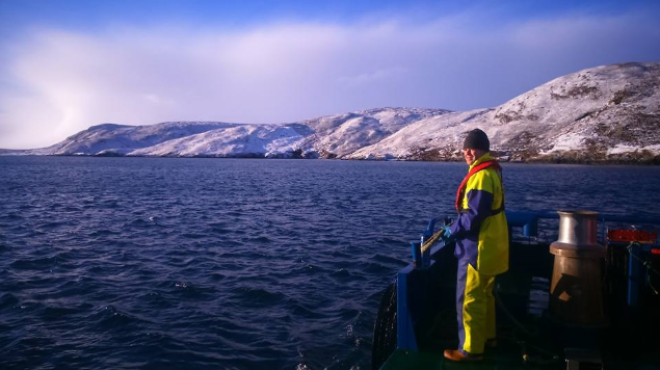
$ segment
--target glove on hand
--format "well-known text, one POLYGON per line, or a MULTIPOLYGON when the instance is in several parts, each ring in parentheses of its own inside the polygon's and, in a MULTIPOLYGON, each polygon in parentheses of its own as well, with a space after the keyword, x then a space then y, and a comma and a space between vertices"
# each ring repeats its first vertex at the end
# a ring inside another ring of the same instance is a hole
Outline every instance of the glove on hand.
POLYGON ((451 236, 451 231, 450 226, 443 226, 443 229, 444 231, 442 235, 443 239, 449 239, 451 236))

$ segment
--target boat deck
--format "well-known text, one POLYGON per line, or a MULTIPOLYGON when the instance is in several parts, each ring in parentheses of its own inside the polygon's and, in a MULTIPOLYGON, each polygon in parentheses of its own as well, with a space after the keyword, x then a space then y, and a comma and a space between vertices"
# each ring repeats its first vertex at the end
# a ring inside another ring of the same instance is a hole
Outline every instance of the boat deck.
MULTIPOLYGON (((471 369, 478 370, 491 370, 495 369, 508 370, 524 369, 529 370, 555 370, 567 369, 567 363, 563 358, 555 360, 544 360, 546 363, 536 362, 533 358, 525 363, 520 352, 516 352, 514 348, 499 348, 495 350, 486 351, 483 361, 457 363, 444 359, 442 352, 416 351, 397 349, 380 370, 397 370, 408 369, 431 370, 449 370, 458 369, 467 370, 471 369)), ((613 360, 606 360, 602 367, 597 365, 579 367, 579 369, 592 370, 598 369, 613 370, 649 370, 660 369, 660 354, 652 354, 648 353, 636 358, 613 360)))
MULTIPOLYGON (((537 368, 533 365, 525 365, 522 360, 520 354, 510 351, 504 351, 498 350, 486 352, 482 361, 474 362, 457 363, 444 359, 442 352, 420 352, 397 349, 381 370, 419 369, 430 370, 472 369, 479 370, 506 369, 516 370, 517 369, 533 369, 537 368)), ((562 369, 566 367, 563 363, 556 361, 554 365, 546 365, 538 368, 546 369, 562 369)))
POLYGON ((660 297, 656 295, 639 310, 623 312, 614 300, 621 301, 615 295, 606 303, 610 316, 606 325, 591 328, 566 326, 551 317, 548 307, 550 282, 554 258, 548 251, 549 244, 519 240, 511 243, 510 271, 497 277, 496 289, 497 309, 497 330, 498 348, 486 350, 482 361, 457 363, 443 359, 443 349, 457 349, 457 328, 454 303, 455 292, 456 266, 452 245, 433 253, 433 266, 429 268, 407 270, 407 307, 411 311, 416 348, 402 348, 401 344, 381 366, 380 370, 409 369, 579 369, 622 369, 639 370, 660 369, 660 320, 655 319, 659 312, 653 312, 653 307, 660 307, 660 297), (570 360, 581 362, 578 366, 568 367, 570 360))

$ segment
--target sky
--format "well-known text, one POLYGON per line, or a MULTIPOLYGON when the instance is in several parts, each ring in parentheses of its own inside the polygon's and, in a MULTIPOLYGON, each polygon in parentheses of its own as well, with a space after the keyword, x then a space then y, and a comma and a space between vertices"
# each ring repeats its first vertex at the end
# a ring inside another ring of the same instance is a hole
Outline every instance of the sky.
POLYGON ((0 0, 0 149, 23 149, 49 146, 91 126, 103 123, 147 125, 168 121, 217 121, 243 123, 277 123, 294 122, 321 116, 380 107, 416 107, 449 109, 458 111, 497 106, 552 79, 590 67, 625 62, 660 62, 660 1, 582 0, 401 1, 383 0, 308 1, 118 0, 0 0))

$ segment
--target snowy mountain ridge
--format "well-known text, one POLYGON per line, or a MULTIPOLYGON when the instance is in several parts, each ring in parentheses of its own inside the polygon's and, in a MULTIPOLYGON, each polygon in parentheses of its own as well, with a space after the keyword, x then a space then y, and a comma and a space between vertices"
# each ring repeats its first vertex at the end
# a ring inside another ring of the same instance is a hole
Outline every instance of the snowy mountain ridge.
POLYGON ((148 126, 133 126, 106 124, 91 127, 47 148, 23 151, 0 151, 0 154, 135 156, 322 158, 361 159, 442 160, 458 160, 465 132, 479 127, 489 135, 492 149, 504 159, 516 160, 585 161, 660 161, 660 63, 627 63, 592 68, 554 79, 497 107, 460 112, 437 109, 413 108, 379 108, 322 117, 294 123, 272 124, 246 124, 215 122, 169 122, 148 126))

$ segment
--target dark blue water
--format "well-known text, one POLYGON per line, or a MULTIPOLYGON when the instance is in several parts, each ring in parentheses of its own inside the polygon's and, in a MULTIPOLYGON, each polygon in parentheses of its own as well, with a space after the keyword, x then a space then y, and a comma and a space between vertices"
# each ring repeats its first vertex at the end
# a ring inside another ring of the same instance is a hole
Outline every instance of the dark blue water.
MULTIPOLYGON (((465 164, 299 160, 92 158, 52 157, 0 157, 0 369, 369 369, 371 333, 381 292, 391 281, 396 270, 409 262, 408 240, 416 239, 429 218, 451 212, 455 190, 466 170, 465 164)), ((613 213, 653 216, 660 215, 659 167, 504 165, 508 209, 584 208, 613 213)))

